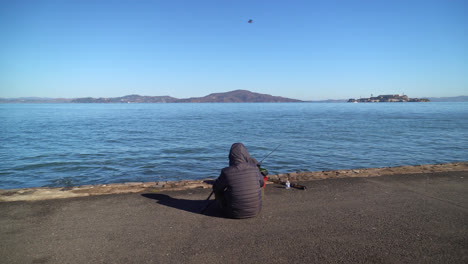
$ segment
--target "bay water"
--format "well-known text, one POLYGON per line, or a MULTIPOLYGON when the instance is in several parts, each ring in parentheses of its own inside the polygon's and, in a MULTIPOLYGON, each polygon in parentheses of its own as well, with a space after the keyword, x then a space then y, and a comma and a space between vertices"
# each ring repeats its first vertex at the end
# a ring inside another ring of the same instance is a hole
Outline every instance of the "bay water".
POLYGON ((46 186, 66 186, 143 181, 171 181, 175 180, 216 178, 222 168, 228 165, 228 153, 232 143, 243 142, 253 157, 259 161, 279 145, 277 150, 262 163, 272 174, 292 172, 428 164, 442 163, 468 160, 468 103, 375 103, 363 104, 341 103, 213 103, 201 104, 191 103, 187 104, 0 104, 0 189, 46 186))

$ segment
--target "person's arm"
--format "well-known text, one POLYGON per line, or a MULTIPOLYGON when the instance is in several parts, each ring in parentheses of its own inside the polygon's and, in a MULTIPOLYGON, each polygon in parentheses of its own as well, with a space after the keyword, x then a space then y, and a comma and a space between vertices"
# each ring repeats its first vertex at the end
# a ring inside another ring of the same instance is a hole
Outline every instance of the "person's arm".
POLYGON ((260 185, 260 187, 263 187, 265 185, 264 176, 268 175, 268 171, 265 169, 261 168, 259 163, 258 162, 255 158, 251 157, 250 162, 252 164, 258 168, 259 172, 257 173, 257 177, 259 181, 260 185))
POLYGON ((224 191, 224 190, 227 186, 226 177, 222 170, 220 176, 216 179, 213 185, 213 190, 216 194, 216 192, 220 192, 224 191))
POLYGON ((257 172, 257 176, 259 179, 260 187, 263 187, 265 184, 264 178, 262 174, 261 175, 260 171, 257 172))

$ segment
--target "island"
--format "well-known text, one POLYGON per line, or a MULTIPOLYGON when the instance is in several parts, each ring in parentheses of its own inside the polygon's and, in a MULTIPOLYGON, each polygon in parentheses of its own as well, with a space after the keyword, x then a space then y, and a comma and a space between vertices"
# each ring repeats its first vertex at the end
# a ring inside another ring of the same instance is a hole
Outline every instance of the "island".
POLYGON ((203 97, 193 97, 184 99, 180 99, 168 96, 150 96, 130 95, 121 97, 107 98, 93 98, 89 97, 85 98, 79 98, 71 100, 71 103, 241 103, 264 102, 303 102, 300 100, 278 96, 274 96, 267 94, 262 94, 253 92, 246 90, 235 90, 230 92, 218 93, 213 93, 203 97))
POLYGON ((430 102, 430 100, 426 98, 408 98, 408 96, 406 95, 393 94, 389 95, 380 95, 376 97, 365 98, 355 99, 352 98, 347 101, 350 103, 357 103, 378 102, 430 102))

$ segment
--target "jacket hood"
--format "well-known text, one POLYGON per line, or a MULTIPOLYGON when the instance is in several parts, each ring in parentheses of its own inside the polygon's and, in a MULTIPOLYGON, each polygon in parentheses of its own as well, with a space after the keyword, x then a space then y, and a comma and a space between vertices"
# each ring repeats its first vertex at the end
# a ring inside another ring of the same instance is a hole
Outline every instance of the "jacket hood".
POLYGON ((229 155, 229 165, 232 166, 237 165, 241 163, 248 163, 251 159, 250 155, 247 150, 245 146, 241 143, 234 143, 231 147, 229 155))

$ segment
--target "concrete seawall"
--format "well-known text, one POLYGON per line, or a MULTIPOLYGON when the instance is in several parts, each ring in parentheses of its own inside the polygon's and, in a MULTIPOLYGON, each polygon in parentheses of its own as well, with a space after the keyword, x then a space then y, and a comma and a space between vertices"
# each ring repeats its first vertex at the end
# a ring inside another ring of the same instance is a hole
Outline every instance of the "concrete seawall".
MULTIPOLYGON (((96 195, 150 192, 156 193, 160 191, 183 190, 201 188, 211 188, 213 179, 206 179, 204 180, 188 180, 169 182, 132 182, 115 184, 87 185, 72 187, 49 188, 45 187, 0 190, 0 202, 19 201, 25 201, 57 199, 76 197, 82 197, 96 195)), ((346 170, 318 171, 312 172, 296 172, 272 175, 268 175, 268 180, 279 180, 284 181, 288 179, 292 182, 309 181, 333 178, 370 177, 403 174, 415 174, 426 173, 447 172, 468 171, 468 161, 463 162, 459 162, 440 164, 432 164, 412 166, 387 167, 383 168, 369 168, 346 170)), ((273 182, 267 182, 268 185, 273 182)))

